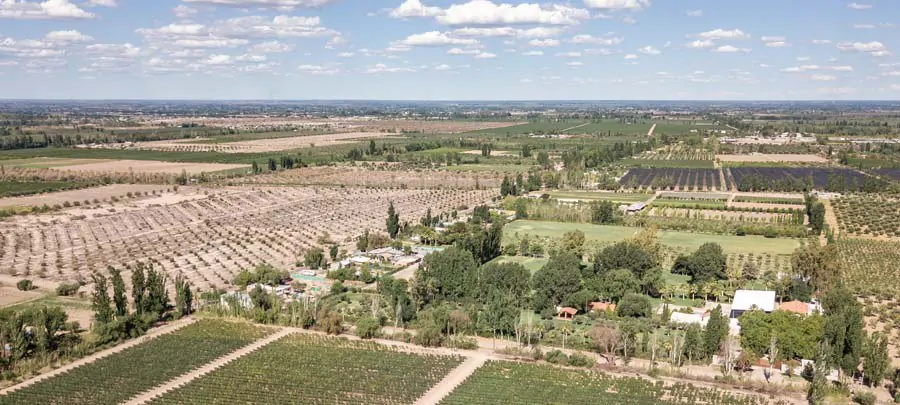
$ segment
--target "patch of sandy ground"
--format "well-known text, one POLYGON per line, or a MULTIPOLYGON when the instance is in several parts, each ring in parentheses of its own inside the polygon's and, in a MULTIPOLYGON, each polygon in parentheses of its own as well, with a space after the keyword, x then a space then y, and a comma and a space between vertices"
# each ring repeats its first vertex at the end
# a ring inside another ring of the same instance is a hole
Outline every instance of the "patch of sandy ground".
POLYGON ((825 163, 829 161, 825 158, 817 155, 807 154, 768 154, 754 153, 752 154, 716 155, 717 159, 724 162, 795 162, 818 163, 825 163))
POLYGON ((81 172, 103 172, 126 173, 160 173, 179 174, 183 172, 190 174, 198 174, 202 172, 209 173, 219 171, 241 168, 249 168, 251 165, 241 164, 197 163, 188 163, 138 160, 115 160, 113 161, 65 166, 54 168, 58 170, 81 172))

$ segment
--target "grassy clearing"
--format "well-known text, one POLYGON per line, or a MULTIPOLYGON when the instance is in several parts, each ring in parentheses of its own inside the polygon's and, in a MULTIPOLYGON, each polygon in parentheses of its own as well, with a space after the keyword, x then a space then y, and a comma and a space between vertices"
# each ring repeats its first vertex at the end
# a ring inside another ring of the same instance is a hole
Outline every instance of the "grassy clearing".
MULTIPOLYGON (((719 243, 727 253, 743 253, 783 255, 791 255, 800 244, 799 240, 782 238, 765 238, 761 236, 740 236, 705 234, 664 230, 659 232, 660 243, 670 247, 691 250, 695 250, 703 244, 708 242, 719 243)), ((517 220, 506 225, 504 229, 504 238, 510 242, 515 234, 560 238, 567 231, 580 230, 585 233, 586 239, 604 243, 614 243, 635 235, 641 229, 619 226, 522 220, 517 220)))
POLYGON ((493 260, 496 262, 501 263, 515 263, 520 264, 528 270, 533 274, 546 264, 550 260, 546 258, 537 257, 537 258, 532 257, 518 256, 501 256, 493 260))
POLYGON ((59 191, 79 189, 92 185, 87 182, 44 181, 38 182, 4 181, 0 181, 0 197, 12 197, 55 192, 59 191))
POLYGON ((629 193, 592 192, 570 191, 556 191, 548 193, 552 198, 563 199, 574 199, 590 201, 598 201, 605 200, 617 202, 629 203, 645 201, 652 197, 652 194, 629 193))

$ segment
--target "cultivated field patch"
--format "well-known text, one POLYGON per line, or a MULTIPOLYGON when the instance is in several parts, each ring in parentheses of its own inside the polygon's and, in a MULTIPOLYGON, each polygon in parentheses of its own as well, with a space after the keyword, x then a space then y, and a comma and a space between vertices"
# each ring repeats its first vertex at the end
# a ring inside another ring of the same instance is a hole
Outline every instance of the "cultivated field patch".
MULTIPOLYGON (((687 250, 695 250, 705 243, 710 242, 721 244, 724 250, 729 253, 779 254, 784 255, 791 255, 800 244, 798 240, 783 238, 770 239, 759 236, 741 236, 705 234, 664 230, 659 232, 660 243, 664 245, 687 250)), ((516 234, 560 238, 565 232, 577 230, 584 232, 587 240, 592 240, 602 243, 614 243, 633 236, 641 230, 637 228, 619 226, 539 221, 518 220, 507 224, 504 228, 504 238, 508 241, 516 234)))
POLYGON ((298 404, 326 403, 335 404, 412 404, 461 362, 461 357, 405 353, 377 343, 314 335, 296 334, 279 340, 155 400, 151 404, 226 404, 243 403, 298 404))
POLYGON ((809 154, 773 154, 754 153, 750 154, 721 154, 715 156, 717 160, 724 162, 792 162, 815 163, 828 163, 827 159, 821 156, 809 154))
POLYGON ((357 141, 388 137, 390 133, 374 132, 348 132, 322 135, 311 135, 252 140, 220 143, 206 143, 206 139, 194 139, 140 142, 129 144, 110 144, 100 146, 105 148, 118 149, 147 150, 170 152, 209 152, 232 153, 263 153, 353 143, 357 141))
POLYGON ((111 266, 122 267, 142 261, 162 269, 172 277, 182 273, 199 290, 227 287, 239 271, 264 262, 284 268, 292 268, 306 249, 317 245, 317 239, 326 232, 334 242, 352 250, 356 237, 366 230, 384 231, 388 204, 393 202, 402 220, 416 223, 430 207, 434 215, 458 210, 460 214, 495 197, 496 190, 406 189, 331 187, 222 187, 202 190, 209 195, 201 199, 177 199, 177 203, 131 207, 131 203, 115 205, 104 214, 78 219, 37 223, 29 218, 16 217, 0 224, 0 268, 9 275, 60 280, 88 279, 91 271, 111 266))
POLYGON ((235 323, 213 320, 202 320, 171 333, 154 338, 145 343, 134 346, 117 353, 16 391, 0 399, 0 403, 19 404, 118 404, 136 395, 248 344, 274 331, 244 323, 235 323))
POLYGON ((166 190, 166 186, 141 184, 117 184, 74 190, 64 191, 28 196, 0 198, 0 208, 13 207, 38 206, 46 205, 52 207, 56 205, 62 205, 67 202, 72 203, 77 202, 81 203, 85 201, 93 202, 94 200, 103 201, 109 200, 113 197, 122 198, 135 193, 160 192, 166 190))
POLYGON ((618 377, 595 371, 557 368, 553 366, 502 361, 491 361, 480 368, 446 398, 442 401, 441 405, 518 404, 662 404, 673 405, 684 404, 759 405, 771 403, 766 397, 736 394, 726 389, 705 388, 683 383, 668 383, 633 377, 618 377))
POLYGON ((396 169, 384 167, 380 170, 373 170, 364 168, 344 166, 331 166, 327 167, 311 167, 281 171, 232 180, 245 184, 296 185, 338 185, 372 187, 411 188, 453 188, 464 189, 487 188, 496 188, 500 186, 503 176, 498 174, 475 172, 458 172, 443 170, 418 170, 396 169))
POLYGON ((84 164, 101 163, 108 162, 108 159, 88 159, 66 158, 55 158, 37 157, 39 158, 20 159, 4 160, 0 162, 4 167, 34 168, 38 169, 43 168, 52 168, 70 166, 74 166, 84 164))
POLYGON ((179 174, 183 172, 190 174, 209 173, 221 171, 245 168, 249 168, 251 165, 237 164, 203 163, 187 163, 155 161, 135 160, 113 160, 111 161, 104 161, 97 163, 85 163, 68 166, 61 166, 55 167, 56 170, 80 172, 101 172, 124 173, 158 173, 179 174))

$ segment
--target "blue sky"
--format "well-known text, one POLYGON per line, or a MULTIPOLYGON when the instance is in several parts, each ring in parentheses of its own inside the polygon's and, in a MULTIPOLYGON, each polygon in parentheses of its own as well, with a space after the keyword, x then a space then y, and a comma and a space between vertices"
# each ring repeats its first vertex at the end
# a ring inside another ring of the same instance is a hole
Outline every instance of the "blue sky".
POLYGON ((612 100, 725 99, 808 100, 817 99, 900 99, 900 1, 771 0, 579 0, 531 3, 473 0, 0 0, 0 98, 175 99, 407 99, 429 100, 562 99, 612 100))

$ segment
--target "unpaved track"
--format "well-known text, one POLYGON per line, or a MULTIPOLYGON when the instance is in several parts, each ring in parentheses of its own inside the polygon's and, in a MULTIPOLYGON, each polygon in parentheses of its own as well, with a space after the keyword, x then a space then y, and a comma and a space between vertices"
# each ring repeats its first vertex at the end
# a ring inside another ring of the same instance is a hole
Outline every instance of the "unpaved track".
POLYGON ((415 405, 436 405, 451 393, 469 377, 473 373, 486 362, 487 357, 479 354, 475 354, 470 357, 458 367, 450 372, 447 376, 430 389, 421 397, 415 403, 415 405))
POLYGON ((201 367, 169 381, 135 397, 123 404, 128 405, 135 405, 147 403, 153 399, 166 393, 181 387, 198 378, 210 373, 219 368, 225 365, 284 337, 294 333, 294 329, 284 329, 272 335, 256 341, 249 345, 235 351, 201 367))
POLYGON ((652 136, 656 128, 657 124, 653 124, 651 128, 650 128, 648 132, 648 136, 652 136))
POLYGON ((585 123, 583 124, 577 125, 569 128, 563 129, 565 130, 560 131, 560 133, 564 133, 568 131, 582 127, 583 127, 589 124, 590 123, 585 123))
POLYGON ((76 368, 93 362, 145 342, 151 339, 165 334, 170 333, 196 322, 196 318, 185 318, 154 330, 145 335, 114 347, 93 354, 68 364, 52 371, 40 375, 16 385, 0 390, 0 395, 6 395, 12 392, 35 384, 39 382, 62 374, 70 371, 76 368))

